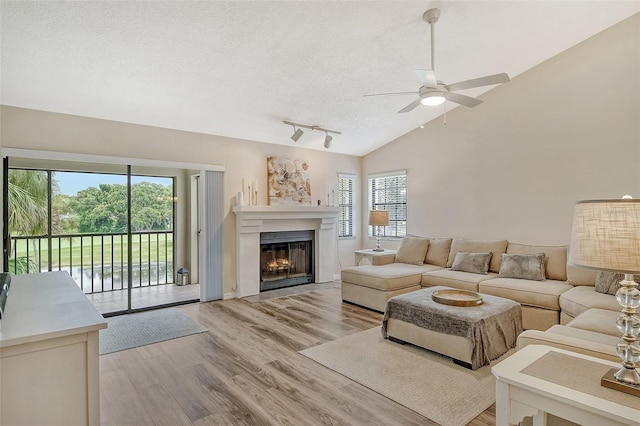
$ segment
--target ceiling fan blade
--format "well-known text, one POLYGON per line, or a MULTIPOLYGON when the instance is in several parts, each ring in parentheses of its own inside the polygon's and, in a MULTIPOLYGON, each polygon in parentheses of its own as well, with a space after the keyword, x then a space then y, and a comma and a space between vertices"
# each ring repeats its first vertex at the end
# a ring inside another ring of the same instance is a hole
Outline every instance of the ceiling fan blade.
POLYGON ((378 96, 397 95, 406 95, 411 94, 416 95, 420 93, 417 91, 412 91, 410 92, 400 92, 384 93, 368 94, 362 95, 365 97, 378 96))
POLYGON ((497 84, 508 82, 510 81, 509 75, 505 73, 497 74, 478 78, 459 82, 448 85, 447 86, 450 92, 468 89, 478 87, 497 84))
POLYGON ((414 71, 420 82, 425 86, 431 88, 438 88, 435 73, 433 70, 419 69, 415 69, 414 71))
POLYGON ((450 92, 445 95, 446 99, 464 106, 470 107, 474 107, 482 103, 482 101, 478 99, 464 95, 459 94, 450 92))
POLYGON ((421 99, 419 98, 413 102, 405 107, 399 111, 397 112, 400 113, 405 113, 410 111, 414 109, 421 104, 421 99))

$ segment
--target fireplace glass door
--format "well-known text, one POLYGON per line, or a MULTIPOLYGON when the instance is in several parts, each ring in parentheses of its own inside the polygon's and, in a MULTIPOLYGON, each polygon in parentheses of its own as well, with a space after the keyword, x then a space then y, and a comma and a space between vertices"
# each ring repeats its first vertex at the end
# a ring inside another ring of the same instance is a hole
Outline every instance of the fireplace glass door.
POLYGON ((313 231, 296 231, 292 232, 275 232, 261 233, 260 277, 261 275, 260 291, 264 291, 314 282, 313 253, 313 231))

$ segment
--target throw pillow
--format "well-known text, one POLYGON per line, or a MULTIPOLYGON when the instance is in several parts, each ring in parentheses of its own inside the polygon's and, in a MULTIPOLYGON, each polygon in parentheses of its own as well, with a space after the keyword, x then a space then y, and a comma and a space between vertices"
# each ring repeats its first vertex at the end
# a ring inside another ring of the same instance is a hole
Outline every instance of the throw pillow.
POLYGON ((425 260, 425 263, 442 267, 446 267, 449 254, 452 242, 452 239, 448 238, 429 238, 429 245, 425 260))
MULTIPOLYGON (((624 280, 624 274, 620 273, 606 272, 602 271, 598 271, 596 276, 595 289, 597 292, 605 294, 615 295, 620 286, 620 281, 624 280)), ((634 281, 640 282, 640 275, 634 275, 634 281)))
POLYGON ((545 272, 545 253, 537 253, 533 254, 502 254, 502 261, 498 276, 500 278, 511 278, 532 280, 539 281, 543 281, 546 279, 545 272))
POLYGON ((395 258, 395 262, 419 265, 423 265, 424 263, 426 253, 428 249, 429 240, 425 238, 407 236, 403 238, 395 258))
POLYGON ((481 274, 487 274, 488 272, 491 259, 493 252, 483 253, 476 253, 458 252, 455 256, 451 269, 451 270, 481 274))

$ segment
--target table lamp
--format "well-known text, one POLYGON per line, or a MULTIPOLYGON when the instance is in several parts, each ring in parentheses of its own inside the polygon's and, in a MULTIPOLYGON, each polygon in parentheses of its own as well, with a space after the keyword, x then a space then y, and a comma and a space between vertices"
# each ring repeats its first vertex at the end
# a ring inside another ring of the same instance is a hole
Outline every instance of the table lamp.
POLYGON ((385 250, 380 248, 380 226, 389 226, 389 218, 388 211, 380 210, 371 210, 369 216, 369 225, 376 227, 376 248, 372 250, 377 252, 385 250))
POLYGON ((575 206, 572 232, 568 263, 576 266, 610 272, 624 273, 624 280, 620 282, 620 286, 615 295, 617 302, 623 307, 616 321, 616 325, 623 337, 616 347, 622 366, 618 371, 613 370, 604 375, 601 382, 603 386, 640 396, 640 376, 637 371, 640 366, 640 317, 637 312, 640 305, 640 292, 632 274, 640 273, 640 200, 623 199, 621 200, 600 200, 578 201, 575 206))

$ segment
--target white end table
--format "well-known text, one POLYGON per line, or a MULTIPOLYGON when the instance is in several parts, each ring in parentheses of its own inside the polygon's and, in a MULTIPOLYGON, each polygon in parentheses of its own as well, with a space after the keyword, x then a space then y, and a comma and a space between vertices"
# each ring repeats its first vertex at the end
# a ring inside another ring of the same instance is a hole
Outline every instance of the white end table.
POLYGON ((392 255, 395 256, 398 250, 391 250, 385 249, 382 251, 375 251, 372 249, 364 249, 362 250, 355 250, 354 255, 355 253, 355 265, 358 266, 363 259, 367 259, 371 265, 376 264, 374 260, 375 257, 392 255))
POLYGON ((584 425, 640 425, 640 398, 601 386, 599 378, 611 368, 620 367, 617 363, 556 348, 539 345, 530 345, 517 352, 492 368, 492 372, 496 378, 496 425, 501 426, 518 424, 525 416, 533 416, 534 425, 546 425, 547 413, 584 425))

